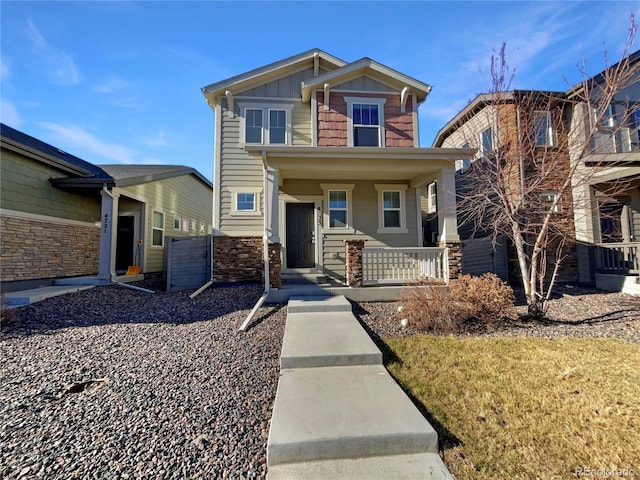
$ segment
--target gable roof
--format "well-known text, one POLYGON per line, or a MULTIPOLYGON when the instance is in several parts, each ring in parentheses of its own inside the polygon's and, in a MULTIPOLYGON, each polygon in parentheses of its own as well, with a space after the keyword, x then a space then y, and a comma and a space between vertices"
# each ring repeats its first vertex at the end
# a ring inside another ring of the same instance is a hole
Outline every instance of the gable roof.
POLYGON ((431 147, 441 147, 445 139, 449 137, 458 128, 468 120, 484 108, 489 105, 497 103, 510 103, 523 98, 529 95, 541 95, 550 98, 565 98, 565 92, 534 90, 512 90, 510 91, 502 92, 498 95, 495 93, 485 93, 479 94, 462 109, 438 131, 431 147))
POLYGON ((21 154, 40 162, 50 165, 84 183, 94 183, 101 188, 103 185, 114 186, 114 180, 109 174, 99 167, 64 151, 4 124, 0 123, 0 140, 3 147, 21 154))
POLYGON ((346 65, 345 62, 319 49, 315 48, 310 50, 232 77, 206 86, 201 89, 211 106, 215 104, 217 97, 224 95, 227 90, 231 90, 235 93, 246 90, 262 83, 281 77, 287 72, 292 71, 301 65, 317 58, 325 67, 336 68, 346 65))
POLYGON ((333 85, 345 82, 364 75, 380 79, 385 83, 396 88, 400 91, 405 87, 409 87, 410 92, 417 95, 418 102, 422 102, 433 88, 430 85, 426 84, 370 59, 366 57, 355 62, 347 64, 334 70, 302 82, 302 96, 304 101, 308 101, 312 91, 322 87, 326 83, 333 85))
POLYGON ((101 168, 114 178, 116 186, 120 187, 124 187, 172 178, 187 175, 193 175, 211 189, 213 184, 208 180, 199 172, 195 169, 190 167, 178 165, 132 165, 110 164, 108 165, 100 165, 101 168))

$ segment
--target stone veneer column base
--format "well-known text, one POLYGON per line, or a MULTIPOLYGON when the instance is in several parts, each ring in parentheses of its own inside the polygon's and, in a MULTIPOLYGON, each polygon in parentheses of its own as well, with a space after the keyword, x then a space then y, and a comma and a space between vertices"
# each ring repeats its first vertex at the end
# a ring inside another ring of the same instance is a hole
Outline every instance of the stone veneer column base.
POLYGON ((456 279, 462 275, 462 259, 461 242, 439 242, 438 246, 441 248, 448 248, 449 279, 456 279))
MULTIPOLYGON (((213 272, 214 283, 225 283, 248 282, 264 283, 263 239, 259 237, 234 237, 216 236, 213 240, 213 259, 214 263, 213 272)), ((281 247, 279 243, 269 244, 269 264, 270 284, 271 288, 281 288, 281 262, 280 255, 281 247)))
POLYGON ((348 286, 353 287, 363 287, 363 273, 362 250, 364 247, 365 240, 345 240, 346 262, 346 281, 348 286))

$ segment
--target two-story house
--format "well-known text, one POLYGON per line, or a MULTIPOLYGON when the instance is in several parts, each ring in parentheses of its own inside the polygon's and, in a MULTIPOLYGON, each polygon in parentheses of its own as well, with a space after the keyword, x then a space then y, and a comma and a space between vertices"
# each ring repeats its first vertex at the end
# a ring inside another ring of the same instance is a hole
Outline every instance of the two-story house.
MULTIPOLYGON (((577 281, 576 247, 571 189, 563 186, 569 166, 568 141, 565 94, 561 92, 543 92, 527 90, 514 90, 500 93, 480 94, 444 126, 438 133, 433 143, 434 147, 476 147, 476 157, 457 162, 456 184, 459 192, 463 191, 467 183, 476 181, 470 165, 474 160, 489 163, 503 162, 501 175, 509 175, 501 189, 502 193, 514 195, 510 202, 521 204, 521 226, 527 249, 539 231, 538 222, 539 212, 546 213, 545 205, 552 204, 560 190, 564 188, 560 204, 555 206, 551 221, 553 229, 563 229, 556 234, 552 232, 547 249, 547 264, 553 266, 559 242, 563 242, 562 251, 563 260, 562 267, 556 274, 559 282, 573 282, 577 281)), ((463 242, 463 273, 480 274, 488 270, 515 284, 521 284, 518 256, 508 231, 509 225, 503 225, 494 247, 489 239, 496 233, 493 215, 488 214, 488 218, 468 218, 472 221, 461 221, 460 229, 463 242)), ((553 269, 548 267, 547 274, 551 274, 553 269)))
POLYGON ((632 55, 590 79, 588 83, 595 92, 606 84, 609 70, 622 68, 630 72, 628 82, 615 92, 603 115, 596 119, 594 113, 583 100, 585 83, 577 85, 567 92, 567 96, 575 105, 571 113, 571 136, 573 143, 570 152, 573 161, 580 162, 573 183, 573 197, 579 200, 575 207, 575 222, 577 243, 579 281, 593 283, 603 289, 640 294, 640 178, 640 142, 639 138, 640 122, 640 50, 632 55))
MULTIPOLYGON (((476 147, 476 158, 458 161, 456 182, 458 189, 465 187, 465 174, 472 160, 492 159, 497 149, 516 148, 522 166, 514 171, 513 182, 530 181, 538 189, 540 204, 552 203, 575 162, 579 162, 576 172, 571 177, 571 189, 563 194, 563 201, 554 208, 553 221, 563 227, 564 256, 557 281, 588 283, 606 289, 638 293, 637 281, 639 272, 638 239, 640 232, 640 162, 638 102, 640 98, 640 85, 637 75, 617 91, 603 115, 596 120, 597 114, 584 101, 585 85, 589 85, 589 95, 598 95, 598 90, 609 78, 606 70, 583 83, 579 84, 565 92, 547 92, 524 90, 479 95, 439 131, 434 142, 433 147, 476 147), (545 166, 539 162, 541 157, 554 158, 554 168, 543 174, 536 173, 545 166)), ((463 271, 477 274, 483 271, 493 271, 506 278, 506 269, 513 281, 519 274, 513 245, 501 238, 495 251, 481 237, 490 235, 481 225, 461 225, 463 271)), ((636 52, 619 64, 609 67, 614 69, 622 65, 631 72, 637 71, 640 52, 636 52)))
POLYGON ((455 162, 461 155, 460 149, 420 148, 417 110, 431 90, 430 86, 365 57, 350 64, 318 49, 314 49, 204 87, 202 91, 215 114, 214 141, 214 282, 260 281, 268 270, 271 287, 279 287, 281 272, 317 272, 338 283, 353 285, 402 282, 421 275, 443 277, 446 273, 457 274, 459 261, 459 241, 455 208, 455 162), (435 253, 422 249, 421 200, 427 184, 436 182, 439 214, 437 241, 448 260, 439 262, 440 274, 426 270, 437 263, 426 258, 435 253))

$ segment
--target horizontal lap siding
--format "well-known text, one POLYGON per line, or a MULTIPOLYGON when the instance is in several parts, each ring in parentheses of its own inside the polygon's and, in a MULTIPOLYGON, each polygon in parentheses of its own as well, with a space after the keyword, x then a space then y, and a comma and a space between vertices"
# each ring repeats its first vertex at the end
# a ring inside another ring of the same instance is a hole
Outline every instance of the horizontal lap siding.
MULTIPOLYGON (((294 197, 298 195, 323 195, 321 183, 337 183, 354 184, 354 189, 352 193, 352 225, 356 233, 337 233, 323 228, 324 235, 322 256, 324 269, 331 275, 344 280, 345 268, 345 249, 344 240, 351 239, 366 239, 365 247, 417 247, 417 218, 415 189, 408 188, 405 193, 405 206, 408 234, 378 234, 378 193, 374 185, 384 182, 374 181, 357 181, 345 179, 338 182, 331 180, 285 180, 281 192, 294 197)), ((328 217, 326 197, 323 201, 323 225, 328 226, 328 217)), ((283 239, 286 232, 281 232, 283 239)))
POLYGON ((212 190, 191 174, 178 177, 122 188, 124 197, 128 194, 133 198, 146 202, 145 236, 146 240, 145 257, 145 273, 165 271, 165 257, 164 252, 167 242, 167 237, 195 236, 206 235, 211 232, 212 210, 212 190), (152 246, 152 226, 154 210, 164 212, 164 223, 165 244, 164 248, 152 246), (173 222, 176 216, 189 221, 189 232, 174 230, 173 222))
POLYGON ((3 209, 11 210, 78 221, 91 222, 100 222, 101 201, 99 192, 92 196, 69 192, 53 187, 49 181, 50 178, 65 178, 71 175, 34 160, 22 156, 8 150, 2 149, 2 155, 0 179, 0 186, 1 204, 3 209))

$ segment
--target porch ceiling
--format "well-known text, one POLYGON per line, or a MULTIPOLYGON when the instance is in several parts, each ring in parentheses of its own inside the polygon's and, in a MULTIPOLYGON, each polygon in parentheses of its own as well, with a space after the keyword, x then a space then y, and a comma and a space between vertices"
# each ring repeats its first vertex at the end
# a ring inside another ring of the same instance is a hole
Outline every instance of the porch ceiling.
POLYGON ((426 148, 328 147, 300 147, 244 146, 249 154, 260 158, 269 166, 278 168, 281 179, 316 179, 339 180, 350 179, 375 180, 408 181, 412 187, 421 186, 432 180, 440 170, 451 170, 455 168, 455 161, 465 156, 469 152, 458 149, 426 148))

